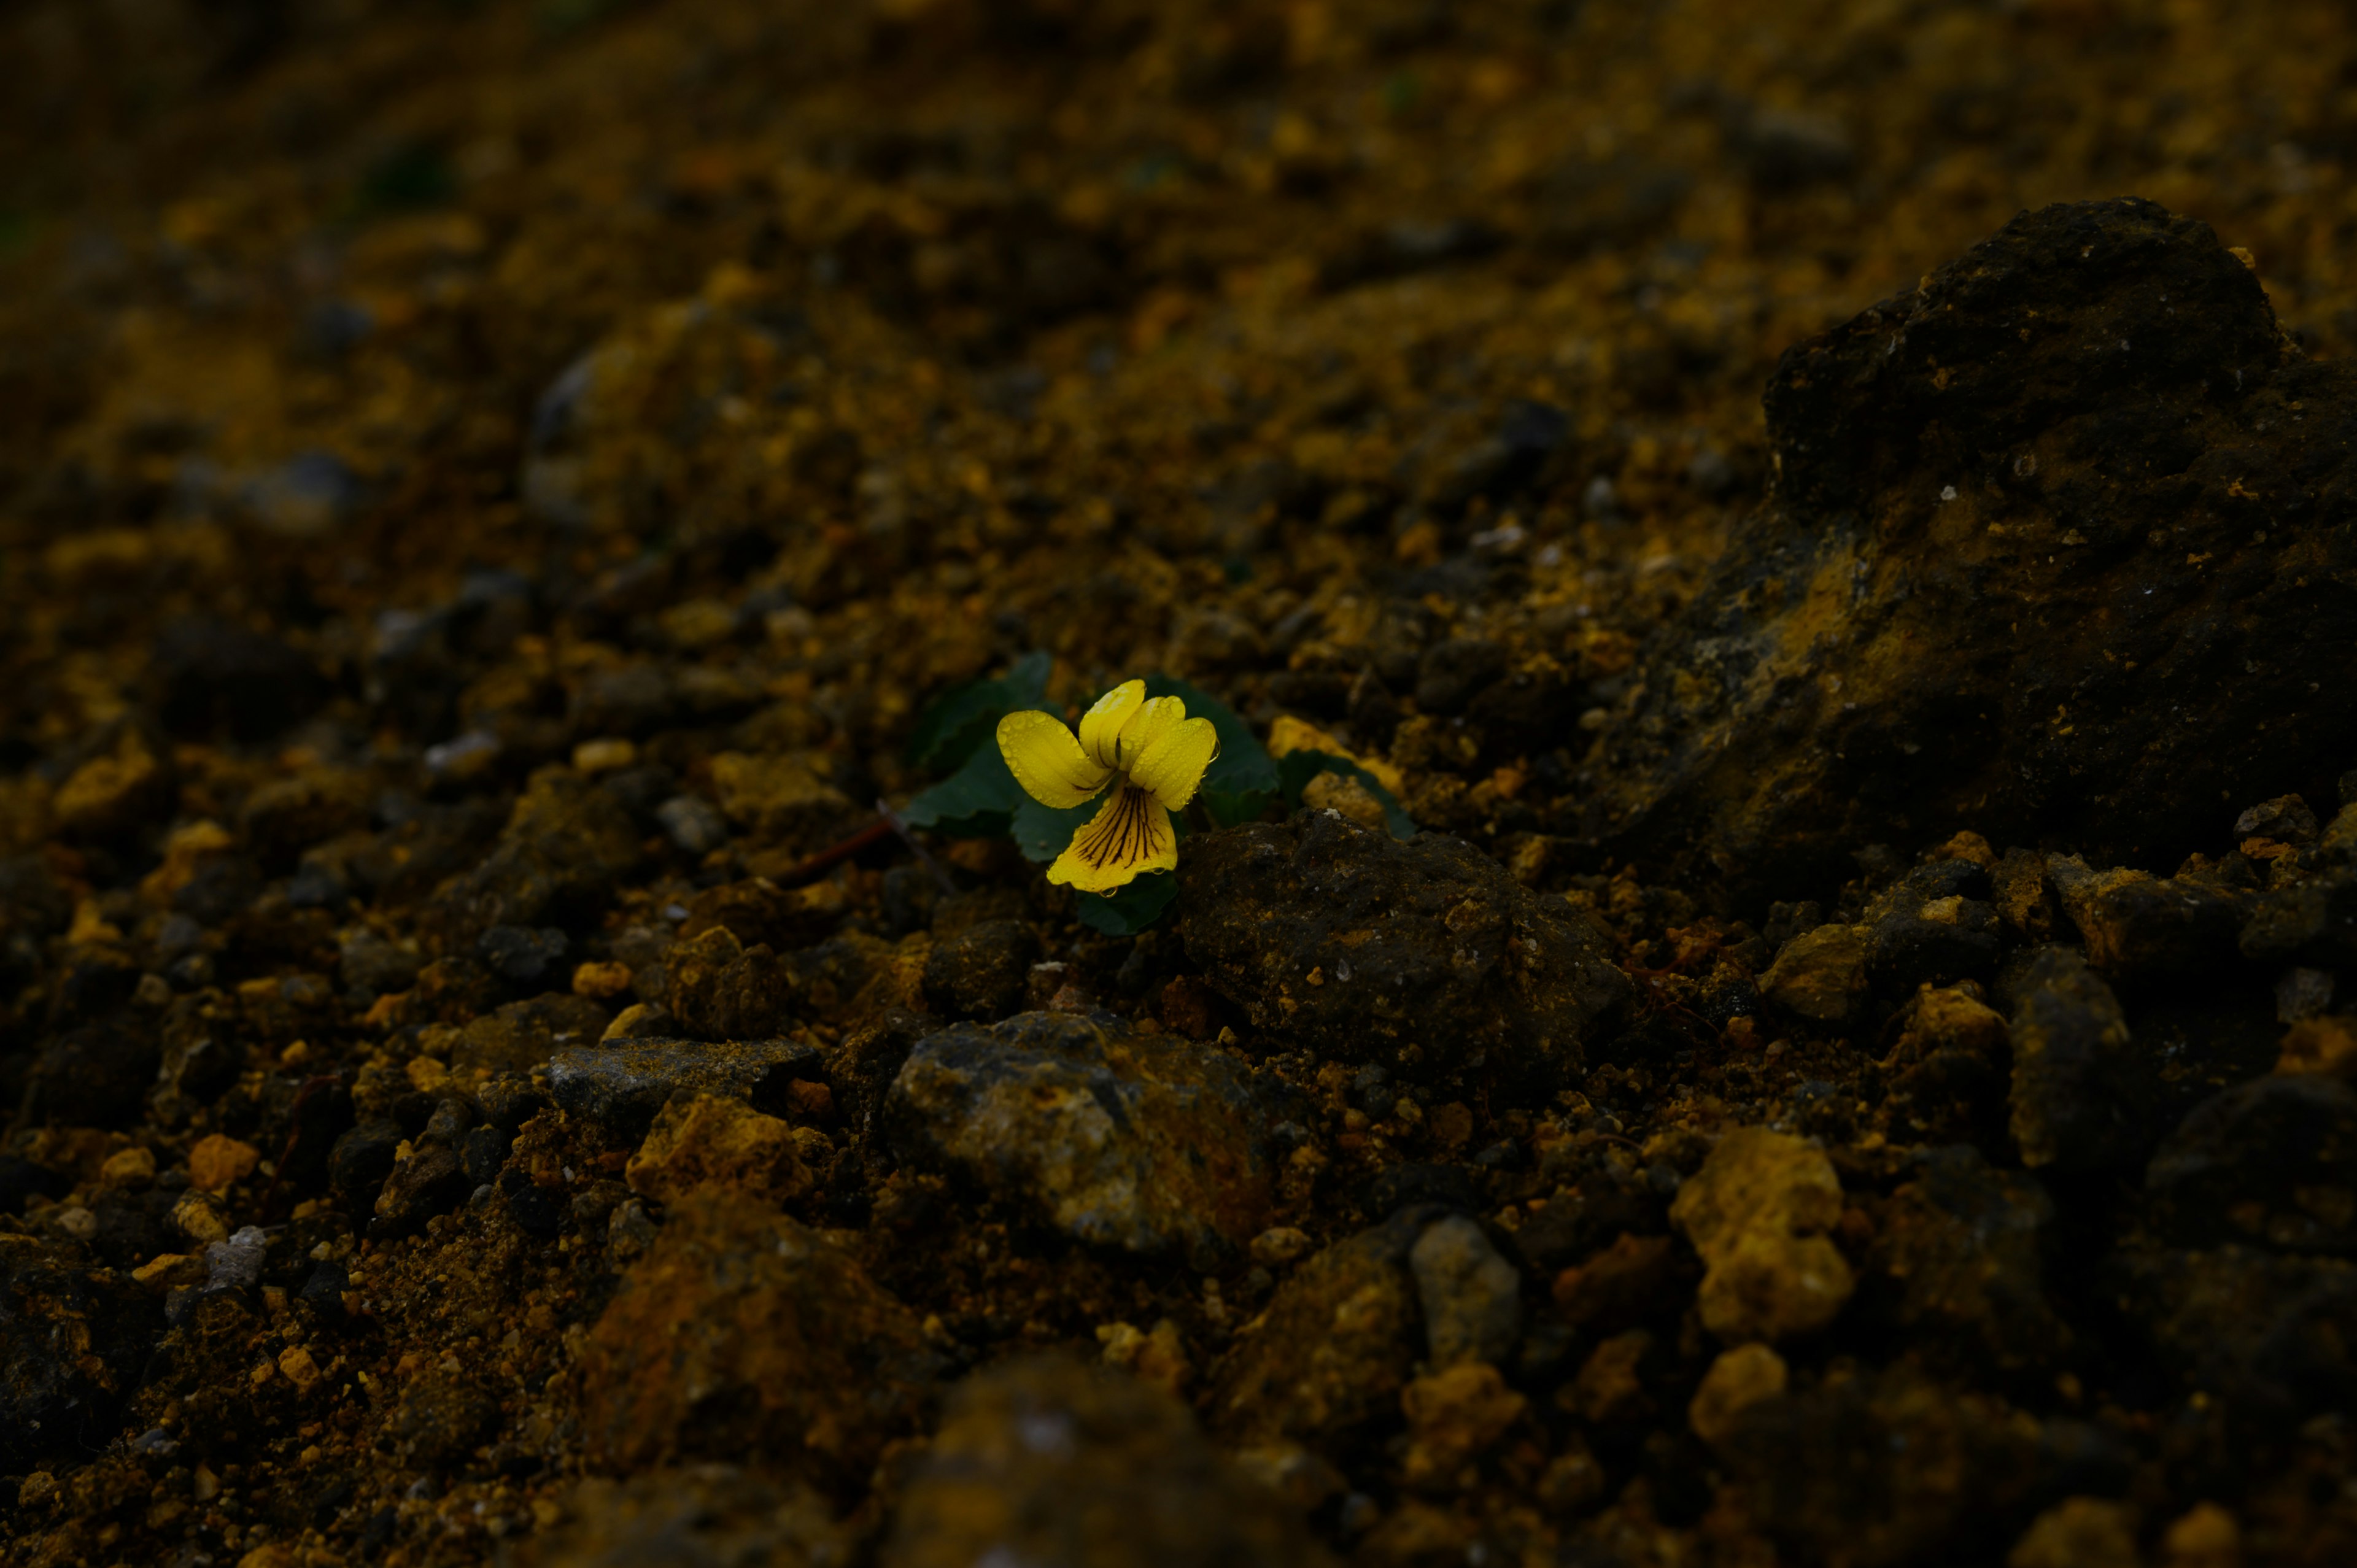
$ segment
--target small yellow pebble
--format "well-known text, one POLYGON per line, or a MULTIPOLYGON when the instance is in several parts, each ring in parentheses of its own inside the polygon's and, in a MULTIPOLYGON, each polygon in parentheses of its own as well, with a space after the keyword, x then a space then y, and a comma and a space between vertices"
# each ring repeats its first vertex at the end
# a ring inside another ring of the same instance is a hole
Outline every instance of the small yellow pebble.
POLYGON ((627 738, 607 737, 581 742, 575 747, 572 759, 574 768, 582 773, 595 774, 629 768, 636 763, 638 755, 636 745, 627 738))
POLYGON ((190 1186, 200 1191, 219 1193, 253 1172, 260 1160, 260 1153, 254 1146, 216 1133, 198 1142, 189 1151, 188 1161, 190 1186))
POLYGON ((107 1158, 101 1169, 102 1182, 112 1187, 143 1187, 152 1182, 156 1175, 156 1162, 152 1152, 145 1147, 135 1146, 121 1150, 107 1158))

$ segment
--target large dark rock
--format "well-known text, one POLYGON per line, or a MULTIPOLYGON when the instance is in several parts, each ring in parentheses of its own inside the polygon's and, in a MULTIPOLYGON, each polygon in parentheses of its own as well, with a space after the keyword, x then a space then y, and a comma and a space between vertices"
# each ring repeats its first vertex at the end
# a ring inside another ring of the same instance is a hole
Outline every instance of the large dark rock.
POLYGON ((1483 1068, 1518 1090, 1546 1090, 1580 1068, 1588 1036, 1629 995, 1629 980, 1609 961, 1609 940, 1590 916, 1524 888, 1463 842, 1432 834, 1404 843, 1315 810, 1280 824, 1259 824, 1189 837, 1180 850, 1178 917, 1186 947, 1213 985, 1244 1008, 1256 1027, 1294 1036, 1342 1061, 1376 1061, 1415 1079, 1483 1068))
POLYGON ((1114 1016, 1028 1012, 992 1027, 959 1025, 918 1041, 898 1075, 883 1111, 888 1137, 903 1159, 960 1175, 1004 1203, 1079 1241, 1146 1254, 1176 1251, 1207 1268, 1240 1249, 1262 1228, 1272 1198, 1274 1156, 1266 1097, 1237 1061, 1215 1048, 1158 1036, 1135 1035, 1114 1016))
POLYGON ((2325 790, 2346 759, 2357 688, 2336 677, 2357 650, 2357 544, 2347 456, 2357 427, 2357 370, 2302 361, 2277 327, 2256 277, 2201 222, 2124 199, 2050 207, 2023 216, 1923 282, 1784 355, 1764 397, 1776 475, 1770 501, 1738 528, 1684 626, 1660 641, 1632 705, 1597 742, 1599 788, 1587 827, 1615 852, 1654 862, 1706 864, 1739 886, 1764 889, 1839 872, 1841 854, 1863 842, 1934 842, 1968 826, 2002 843, 2057 835, 2108 863, 2169 864, 2217 833, 2216 801, 2325 790))

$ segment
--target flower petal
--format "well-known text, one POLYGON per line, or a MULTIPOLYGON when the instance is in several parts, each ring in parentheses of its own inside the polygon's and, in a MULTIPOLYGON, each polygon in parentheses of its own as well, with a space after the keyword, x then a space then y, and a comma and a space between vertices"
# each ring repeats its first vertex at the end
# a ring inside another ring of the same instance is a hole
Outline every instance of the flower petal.
POLYGON ((1099 764, 1109 769, 1119 768, 1118 742, 1122 730, 1145 702, 1145 682, 1133 679, 1107 692, 1083 714, 1079 726, 1080 746, 1099 764))
POLYGON ((1143 873, 1174 868, 1177 863, 1177 838, 1168 812, 1146 789, 1125 786, 1111 794, 1098 813, 1075 834, 1071 843, 1048 871, 1048 881, 1070 886, 1082 892, 1111 893, 1143 873))
POLYGON ((1183 808, 1193 797, 1211 762, 1218 754, 1217 729, 1208 718, 1187 719, 1167 730, 1133 762, 1128 774, 1133 785, 1148 790, 1165 810, 1174 811, 1183 808))
POLYGON ((1147 699, 1122 728, 1117 739, 1114 767, 1125 769, 1133 768, 1149 748, 1185 719, 1184 700, 1174 696, 1147 699))
POLYGON ((1034 710, 1007 714, 996 725, 996 741, 1011 773, 1029 796, 1050 808, 1066 809, 1082 804, 1102 790, 1113 773, 1091 760, 1064 724, 1048 713, 1034 710))

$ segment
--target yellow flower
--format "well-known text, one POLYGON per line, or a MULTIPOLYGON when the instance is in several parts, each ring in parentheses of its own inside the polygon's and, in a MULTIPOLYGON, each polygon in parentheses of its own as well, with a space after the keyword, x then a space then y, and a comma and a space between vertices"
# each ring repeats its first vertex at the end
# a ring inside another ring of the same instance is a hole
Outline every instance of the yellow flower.
POLYGON ((1143 873, 1176 867, 1176 835, 1169 815, 1190 801, 1219 747, 1211 720, 1186 717, 1183 701, 1176 697, 1146 698, 1144 681, 1134 679, 1103 694, 1082 718, 1077 737, 1059 719, 1042 711, 1010 713, 998 723, 996 740, 1011 772, 1030 797, 1055 810, 1077 808, 1114 785, 1102 808, 1078 832, 1047 874, 1049 880, 1086 892, 1111 893, 1143 873))

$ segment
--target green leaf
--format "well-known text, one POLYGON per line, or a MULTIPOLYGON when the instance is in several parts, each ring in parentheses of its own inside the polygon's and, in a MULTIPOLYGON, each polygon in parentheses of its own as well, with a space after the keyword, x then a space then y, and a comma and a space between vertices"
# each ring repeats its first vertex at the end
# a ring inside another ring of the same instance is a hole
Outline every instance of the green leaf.
POLYGON ((1079 898, 1080 922, 1096 931, 1114 936, 1134 936, 1154 923, 1175 898, 1178 890, 1175 875, 1168 871, 1143 875, 1110 895, 1082 894, 1079 898))
POLYGON ((1415 835, 1418 828, 1394 794, 1371 772, 1350 758, 1323 751, 1302 749, 1288 753, 1280 765, 1283 793, 1286 803, 1297 806, 1308 783, 1321 773, 1331 772, 1356 779, 1382 806, 1388 830, 1395 839, 1406 840, 1415 835))
POLYGON ((1092 800, 1076 807, 1060 810, 1046 806, 1027 795, 1013 811, 1013 836, 1023 855, 1031 862, 1042 864, 1053 862, 1070 844, 1073 836, 1100 810, 1101 799, 1092 800))
POLYGON ((924 708, 913 725, 906 753, 911 764, 932 773, 950 770, 967 761, 1005 714, 1041 706, 1052 655, 1040 650, 1017 660, 1003 675, 966 682, 941 695, 924 708))
POLYGON ((902 810, 901 816, 911 827, 931 829, 951 837, 1005 836, 1016 810, 1029 802, 996 745, 975 748, 953 775, 919 793, 902 810))

